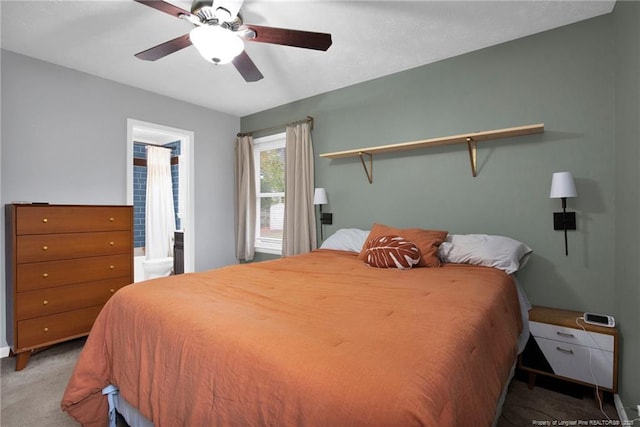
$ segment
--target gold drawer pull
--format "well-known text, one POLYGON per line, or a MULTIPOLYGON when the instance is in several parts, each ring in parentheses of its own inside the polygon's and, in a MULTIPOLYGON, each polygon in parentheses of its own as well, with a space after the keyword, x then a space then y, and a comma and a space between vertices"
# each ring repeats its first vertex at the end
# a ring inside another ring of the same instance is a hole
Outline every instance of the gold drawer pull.
POLYGON ((49 328, 47 327, 46 326, 43 330, 45 333, 49 331, 49 328))
POLYGON ((115 266, 114 265, 110 265, 110 267, 109 268, 113 270, 114 268, 115 270, 115 266))
POLYGON ((109 220, 111 222, 112 222, 116 219, 114 217, 110 217, 109 220))
POLYGON ((557 333, 559 336, 571 338, 575 338, 575 336, 574 335, 570 333, 566 333, 558 331, 557 332, 557 333))
POLYGON ((109 242, 110 246, 114 246, 115 242, 113 241, 111 241, 109 242))
POLYGON ((48 219, 47 218, 43 218, 42 222, 44 223, 48 223, 48 219))
POLYGON ((46 245, 42 247, 43 252, 44 251, 48 250, 48 245, 47 247, 46 245))
POLYGON ((566 349, 559 347, 561 346, 556 346, 557 350, 563 352, 563 353, 572 354, 574 353, 572 349, 566 349))
POLYGON ((48 304, 48 300, 44 300, 43 303, 43 305, 47 305, 48 304))
POLYGON ((115 289, 111 288, 110 291, 112 294, 115 293, 115 289))
POLYGON ((47 278, 49 276, 48 273, 43 273, 42 277, 45 278, 47 278))

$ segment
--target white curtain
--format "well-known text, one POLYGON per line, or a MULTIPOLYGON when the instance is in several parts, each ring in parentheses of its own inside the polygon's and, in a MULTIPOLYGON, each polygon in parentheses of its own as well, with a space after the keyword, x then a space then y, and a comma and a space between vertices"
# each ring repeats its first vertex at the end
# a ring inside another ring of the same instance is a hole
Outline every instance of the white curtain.
POLYGON ((172 184, 170 158, 171 150, 166 148, 151 146, 147 146, 147 180, 146 203, 146 246, 145 250, 147 259, 159 258, 172 256, 172 240, 176 228, 172 184))
POLYGON ((285 206, 283 240, 283 257, 307 252, 317 248, 314 203, 313 205, 314 185, 314 164, 310 122, 306 122, 286 127, 285 165, 285 206))
POLYGON ((235 171, 236 211, 237 215, 236 230, 236 259, 243 260, 249 261, 253 259, 255 251, 256 207, 256 198, 255 173, 253 157, 253 138, 250 136, 240 136, 236 138, 235 151, 235 171))

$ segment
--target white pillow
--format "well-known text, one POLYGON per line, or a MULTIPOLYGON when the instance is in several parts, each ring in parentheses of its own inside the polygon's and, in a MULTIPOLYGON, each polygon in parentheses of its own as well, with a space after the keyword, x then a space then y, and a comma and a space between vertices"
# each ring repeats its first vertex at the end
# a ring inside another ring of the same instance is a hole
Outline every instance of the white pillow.
POLYGON ((360 252, 369 234, 370 230, 362 230, 354 228, 350 228, 346 229, 339 229, 332 235, 323 242, 320 248, 323 249, 327 249, 340 250, 354 252, 360 252))
POLYGON ((462 263, 499 268, 509 274, 515 273, 526 264, 531 253, 532 249, 523 243, 507 237, 501 236, 478 234, 460 235, 450 234, 445 241, 439 247, 439 256, 443 262, 456 263, 462 263))

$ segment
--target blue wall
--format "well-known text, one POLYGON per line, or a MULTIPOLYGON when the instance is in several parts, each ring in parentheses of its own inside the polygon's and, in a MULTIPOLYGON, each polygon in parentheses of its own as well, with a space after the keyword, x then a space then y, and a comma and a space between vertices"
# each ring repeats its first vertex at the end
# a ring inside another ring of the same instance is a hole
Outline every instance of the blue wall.
MULTIPOLYGON (((146 197, 146 167, 134 165, 134 197, 134 248, 145 247, 145 219, 146 197)), ((146 154, 145 145, 138 143, 134 143, 134 158, 141 159, 146 159, 146 154)))

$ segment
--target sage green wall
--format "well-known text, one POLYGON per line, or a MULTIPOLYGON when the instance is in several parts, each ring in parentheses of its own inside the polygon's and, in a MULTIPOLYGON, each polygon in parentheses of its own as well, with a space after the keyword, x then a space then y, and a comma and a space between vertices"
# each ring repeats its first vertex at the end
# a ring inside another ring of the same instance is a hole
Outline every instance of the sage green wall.
MULTIPOLYGON (((614 283, 616 272, 615 216, 615 183, 634 176, 632 195, 637 198, 637 170, 625 172, 616 170, 615 131, 625 125, 616 122, 615 108, 626 108, 615 97, 616 61, 638 47, 637 39, 616 48, 615 24, 640 25, 638 16, 614 20, 615 13, 313 97, 242 118, 241 127, 244 132, 276 125, 310 116, 315 118, 314 134, 316 187, 326 187, 330 204, 323 209, 334 214, 334 225, 325 227, 325 236, 342 227, 369 228, 374 221, 401 227, 413 226, 442 229, 455 233, 482 233, 506 235, 527 243, 535 252, 520 276, 527 295, 534 304, 578 310, 610 313, 620 319, 622 329, 637 340, 637 318, 622 311, 639 309, 637 268, 614 283), (374 182, 369 184, 358 158, 330 160, 318 158, 316 154, 543 122, 545 134, 478 143, 479 175, 471 177, 466 146, 461 145, 375 155, 373 168, 374 182), (552 172, 565 170, 574 173, 579 198, 568 200, 568 209, 577 212, 578 230, 569 232, 569 257, 564 254, 563 233, 552 230, 552 212, 560 210, 560 200, 548 199, 552 172), (636 299, 621 302, 627 292, 636 299)), ((640 352, 633 344, 624 346, 620 386, 630 405, 640 402, 637 377, 640 352)), ((637 136, 626 149, 636 157, 627 160, 631 169, 638 167, 637 136)), ((626 238, 633 245, 640 244, 637 225, 633 223, 635 234, 626 238)), ((639 217, 636 200, 634 222, 639 217)), ((618 213, 632 224, 631 217, 618 213)))
MULTIPOLYGON (((640 333, 638 329, 640 325, 640 249, 640 227, 638 223, 640 216, 640 47, 640 2, 617 2, 614 15, 616 44, 615 102, 615 132, 616 136, 615 161, 615 282, 615 309, 620 330, 622 355, 621 364, 624 380, 621 384, 621 394, 625 397, 633 395, 633 399, 625 399, 625 404, 635 405, 640 403, 640 333)), ((628 411, 630 419, 636 413, 628 411)))

